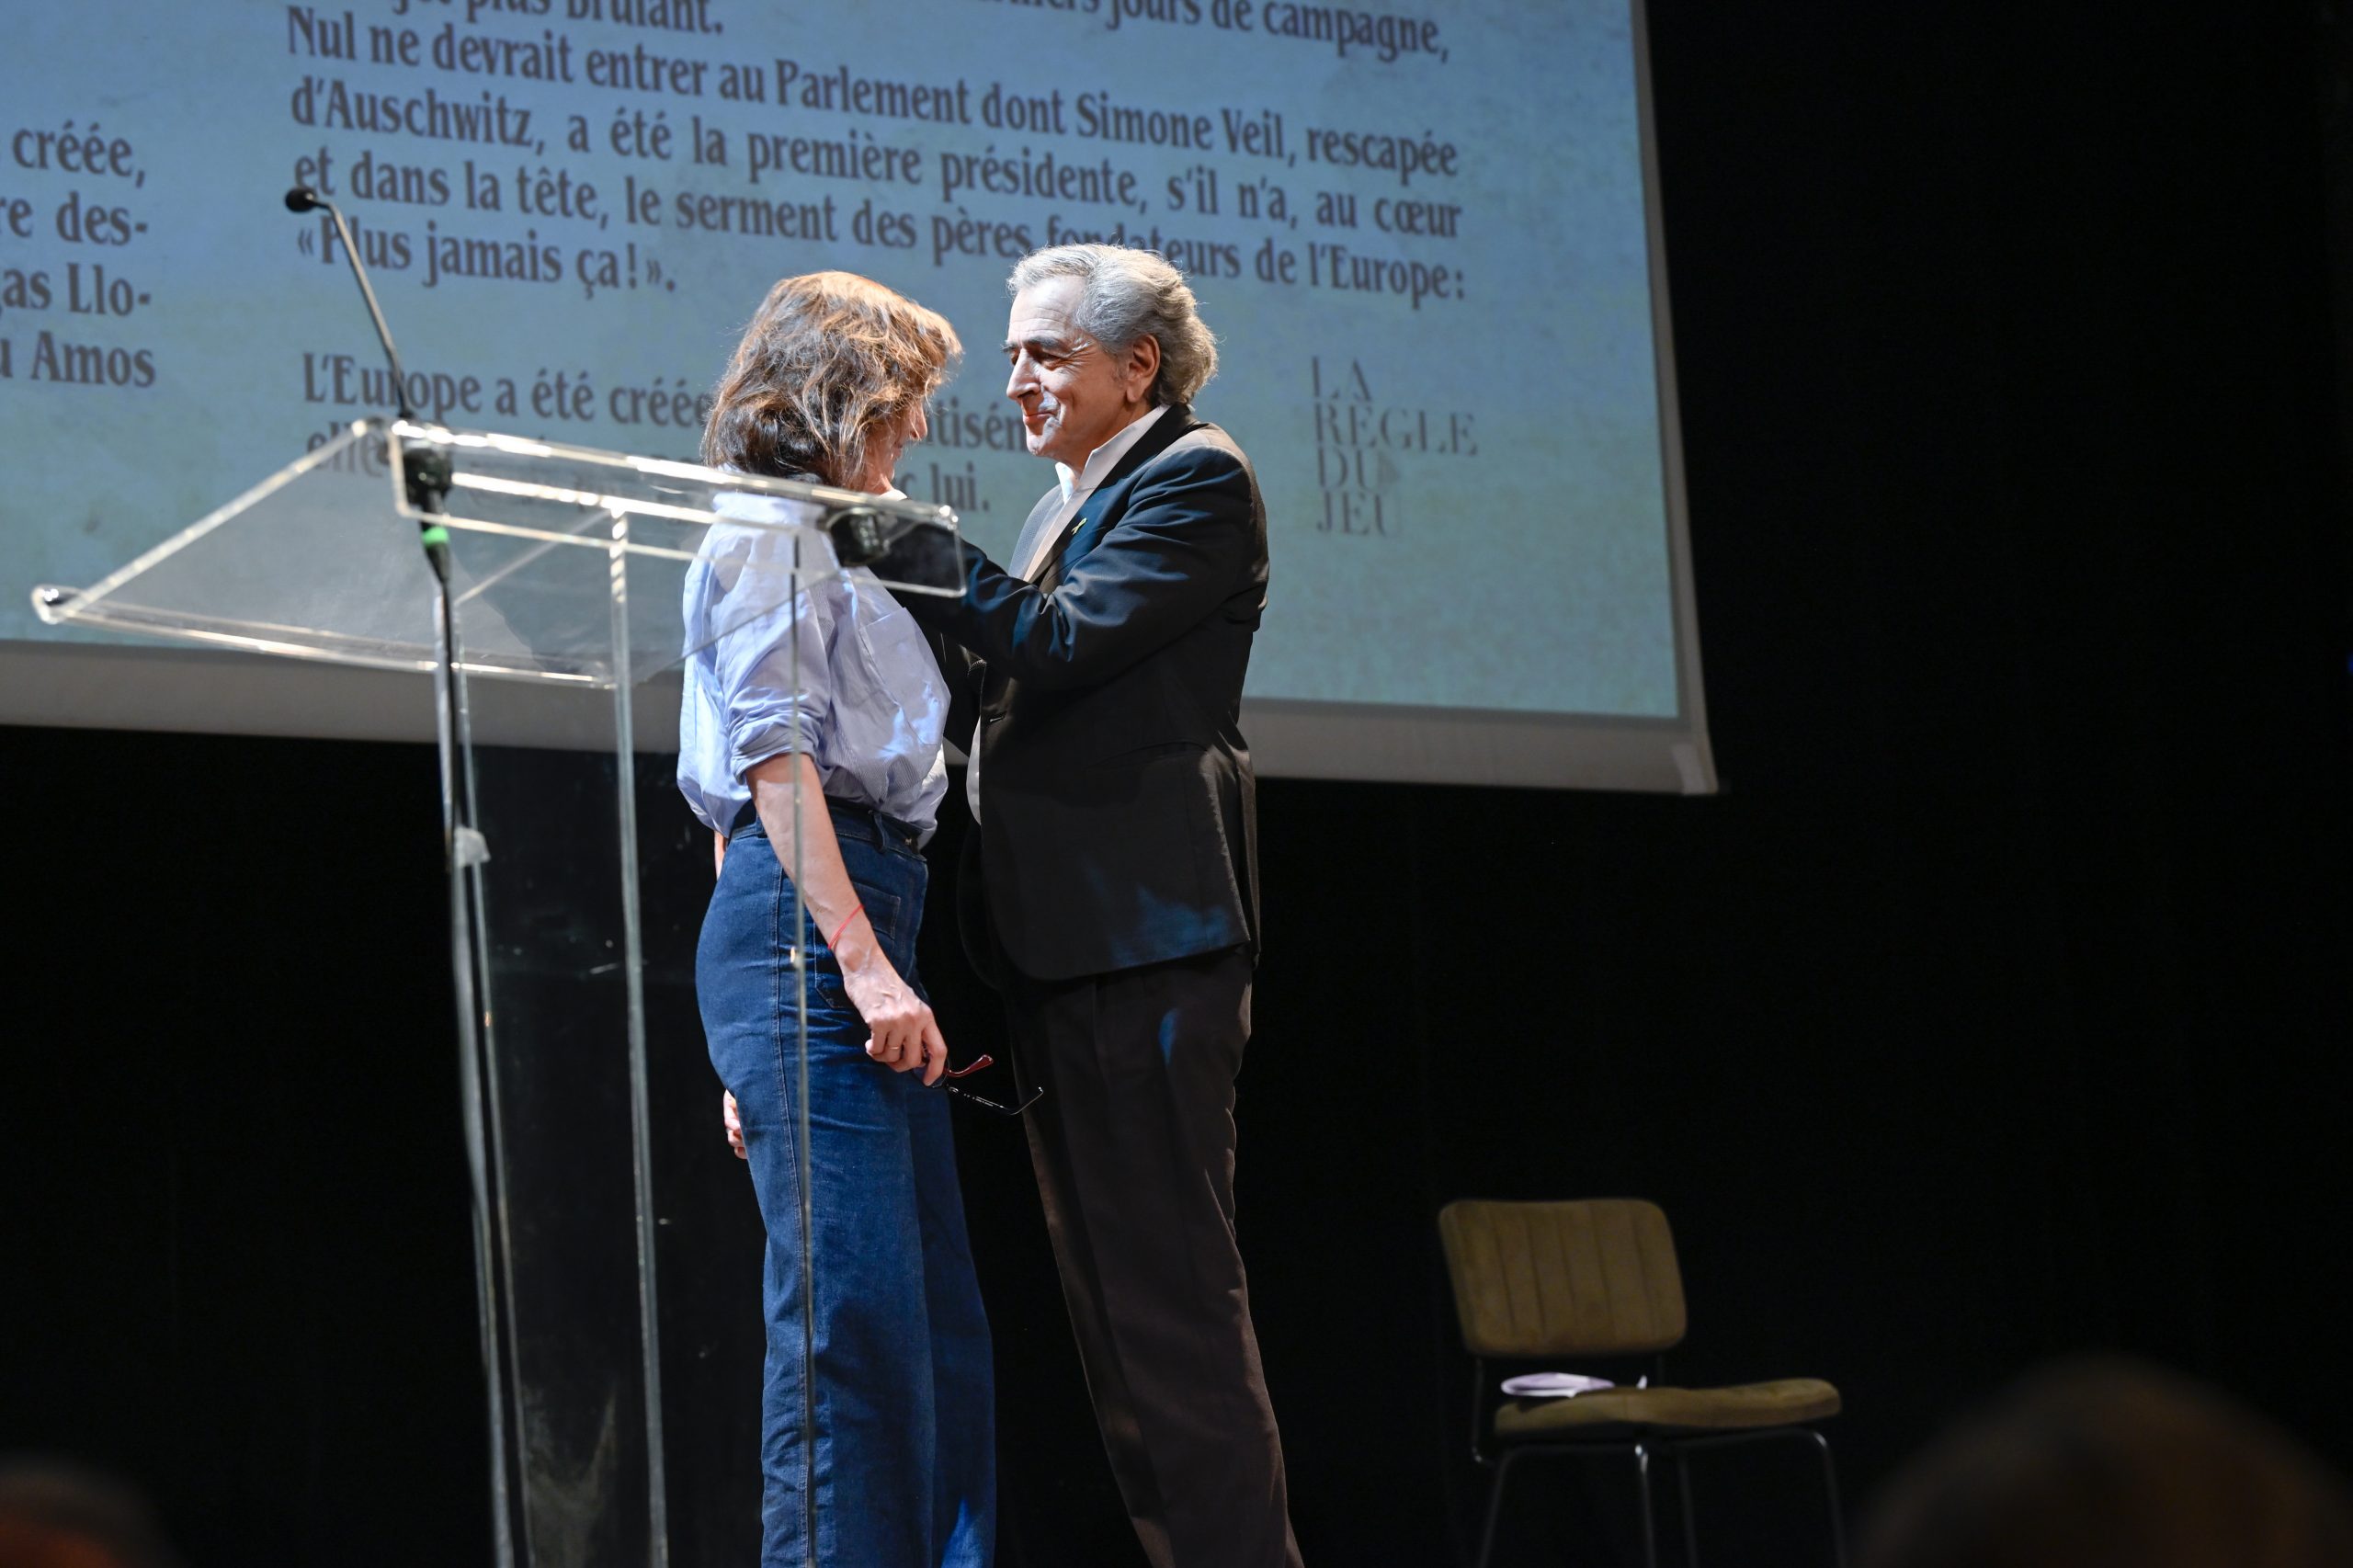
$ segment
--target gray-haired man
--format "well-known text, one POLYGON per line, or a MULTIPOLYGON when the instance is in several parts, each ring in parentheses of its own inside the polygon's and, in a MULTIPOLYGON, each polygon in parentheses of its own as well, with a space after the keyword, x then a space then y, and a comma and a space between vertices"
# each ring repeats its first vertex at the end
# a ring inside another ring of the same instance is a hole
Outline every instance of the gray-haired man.
POLYGON ((1190 400, 1214 371, 1217 349, 1181 275, 1154 255, 1118 247, 1077 244, 1032 253, 1015 267, 1006 354, 1030 452, 1056 462, 1061 483, 1040 501, 1017 543, 1011 573, 964 545, 962 598, 906 597, 909 613, 969 655, 949 733, 970 739, 969 792, 979 825, 961 871, 968 944, 1005 993, 1017 1054, 1047 1092, 1029 1117, 1029 1142, 1063 1287, 1107 1448, 1138 1534, 1154 1568, 1281 1568, 1300 1562, 1288 1519, 1283 1460, 1263 1378, 1233 1224, 1233 1085, 1246 1040, 1257 928, 1253 778, 1237 714, 1268 578, 1265 511, 1249 461, 1222 430, 1192 415, 1190 400))

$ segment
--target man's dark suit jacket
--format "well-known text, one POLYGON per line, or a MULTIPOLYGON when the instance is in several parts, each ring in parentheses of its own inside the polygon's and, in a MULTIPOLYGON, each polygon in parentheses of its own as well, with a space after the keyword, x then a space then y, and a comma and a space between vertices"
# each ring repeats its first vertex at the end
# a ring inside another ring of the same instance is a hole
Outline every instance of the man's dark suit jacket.
POLYGON ((916 622, 970 651, 961 680, 951 663, 949 736, 965 744, 980 724, 980 854, 965 856, 960 908, 975 960, 989 971, 999 949, 1023 974, 1065 981, 1257 942, 1254 778, 1237 720, 1244 679, 1268 581, 1266 513, 1249 460, 1221 429, 1173 406, 1131 448, 1086 502, 1035 585, 1006 572, 971 544, 960 545, 963 597, 901 596, 916 622))

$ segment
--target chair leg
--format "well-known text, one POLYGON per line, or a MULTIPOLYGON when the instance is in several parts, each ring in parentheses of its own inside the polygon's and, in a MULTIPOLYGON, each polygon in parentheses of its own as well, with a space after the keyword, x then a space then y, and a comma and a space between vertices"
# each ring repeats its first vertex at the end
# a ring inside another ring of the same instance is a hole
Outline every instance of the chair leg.
POLYGON ((1686 1568, 1699 1568, 1696 1534, 1696 1520, 1687 1453, 1679 1448, 1675 1452, 1683 1520, 1685 1559, 1686 1568))
POLYGON ((1506 1483, 1511 1466, 1518 1456, 1517 1451, 1506 1449, 1498 1458, 1477 1561, 1477 1568, 1489 1568, 1497 1531, 1506 1483))
POLYGON ((1847 1559, 1845 1534, 1839 1491, 1830 1446, 1824 1434, 1815 1430, 1811 1432, 1822 1461, 1829 1518, 1833 1568, 1846 1568, 1847 1559))
POLYGON ((1641 1516, 1641 1528, 1644 1568, 1658 1568, 1653 1515, 1653 1502, 1650 1480, 1650 1452, 1647 1444, 1637 1443, 1634 1448, 1641 1516))

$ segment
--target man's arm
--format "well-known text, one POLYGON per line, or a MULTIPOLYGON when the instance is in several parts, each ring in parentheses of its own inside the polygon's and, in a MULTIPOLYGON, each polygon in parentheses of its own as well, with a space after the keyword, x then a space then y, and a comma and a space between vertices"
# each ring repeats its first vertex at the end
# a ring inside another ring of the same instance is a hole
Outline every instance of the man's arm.
POLYGON ((979 721, 978 681, 974 678, 977 664, 971 653, 938 631, 926 627, 926 641, 942 675, 949 699, 944 735, 960 747, 969 744, 979 721))
POLYGON ((1123 515, 1050 595, 1001 569, 975 547, 960 545, 966 593, 955 600, 910 595, 903 601, 918 622, 953 638, 1001 674, 1044 689, 1085 687, 1108 679, 1193 626, 1232 594, 1256 554, 1255 522, 1249 475, 1234 454, 1211 446, 1177 449, 1157 460, 1139 481, 1123 515))

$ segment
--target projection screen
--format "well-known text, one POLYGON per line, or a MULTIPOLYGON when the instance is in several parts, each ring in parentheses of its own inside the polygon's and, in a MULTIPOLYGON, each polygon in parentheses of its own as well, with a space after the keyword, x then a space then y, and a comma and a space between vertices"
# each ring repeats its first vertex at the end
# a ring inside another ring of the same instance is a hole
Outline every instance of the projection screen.
POLYGON ((1266 774, 1699 791, 1713 790, 1693 620, 1640 8, 1621 0, 924 0, 790 7, 736 0, 371 0, 347 5, 85 3, 17 11, 0 61, 0 722, 419 739, 432 733, 426 681, 61 635, 31 614, 34 584, 87 585, 361 415, 389 409, 392 389, 329 224, 279 205, 289 184, 314 185, 350 212, 426 417, 658 456, 691 457, 708 392, 745 319, 776 277, 832 267, 867 274, 948 314, 968 352, 899 479, 909 494, 955 506, 973 540, 1000 554, 1053 472, 1025 451, 1000 358, 1009 265, 1032 246, 1087 239, 1154 248, 1190 274, 1222 358, 1198 405, 1252 454, 1270 511, 1273 580, 1244 724, 1266 774))

